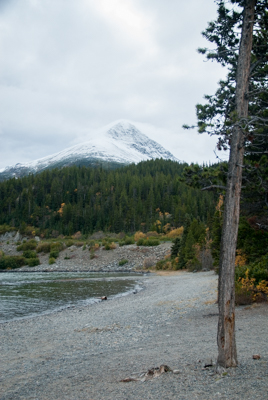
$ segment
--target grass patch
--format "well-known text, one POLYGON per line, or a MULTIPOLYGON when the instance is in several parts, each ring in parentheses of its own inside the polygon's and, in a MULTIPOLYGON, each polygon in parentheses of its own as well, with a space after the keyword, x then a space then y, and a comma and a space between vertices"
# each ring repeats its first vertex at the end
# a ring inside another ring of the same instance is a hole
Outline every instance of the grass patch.
POLYGON ((127 259, 123 259, 119 261, 119 266, 122 266, 128 263, 128 260, 127 259))

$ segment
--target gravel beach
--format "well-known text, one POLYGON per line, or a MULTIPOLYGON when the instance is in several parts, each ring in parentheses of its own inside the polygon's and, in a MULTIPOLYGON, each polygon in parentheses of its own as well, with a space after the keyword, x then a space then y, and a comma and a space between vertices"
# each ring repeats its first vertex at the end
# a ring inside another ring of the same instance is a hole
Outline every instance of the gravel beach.
POLYGON ((85 307, 72 308, 59 312, 34 318, 0 324, 1 339, 0 388, 0 400, 31 399, 97 400, 106 399, 116 400, 143 399, 205 399, 268 399, 268 343, 267 339, 268 325, 268 308, 266 304, 236 308, 236 329, 239 364, 237 368, 227 370, 221 375, 215 374, 214 367, 204 367, 216 359, 217 306, 215 302, 217 294, 217 276, 212 272, 191 273, 185 272, 159 274, 150 274, 137 278, 144 289, 137 293, 85 307), (163 364, 169 366, 171 370, 151 379, 147 379, 145 375, 149 369, 157 367, 163 364), (253 354, 260 354, 260 360, 253 360, 253 354), (126 378, 138 379, 128 382, 121 382, 126 378))

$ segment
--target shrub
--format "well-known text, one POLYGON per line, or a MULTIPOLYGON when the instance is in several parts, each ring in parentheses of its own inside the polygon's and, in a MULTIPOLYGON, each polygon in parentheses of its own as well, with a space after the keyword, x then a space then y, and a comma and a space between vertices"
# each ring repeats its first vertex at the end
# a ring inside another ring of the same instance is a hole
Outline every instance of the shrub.
POLYGON ((32 267, 36 266, 40 264, 40 261, 38 257, 34 258, 32 258, 26 259, 26 264, 31 267, 32 267))
POLYGON ((17 246, 17 251, 33 250, 36 249, 37 245, 37 244, 36 240, 32 239, 28 241, 23 241, 23 243, 21 245, 17 246))
POLYGON ((149 238, 151 239, 139 239, 137 242, 137 246, 158 246, 160 243, 161 242, 157 239, 153 239, 149 238))
POLYGON ((127 259, 123 259, 119 261, 119 266, 122 266, 128 263, 128 260, 127 259))
POLYGON ((104 247, 106 251, 107 250, 111 250, 116 248, 116 244, 113 242, 111 243, 106 243, 104 247))
POLYGON ((81 239, 82 235, 80 231, 77 232, 73 235, 72 236, 73 239, 77 240, 81 239))
POLYGON ((22 256, 4 256, 0 257, 0 270, 11 269, 15 269, 23 266, 26 265, 26 261, 24 257, 22 256))
POLYGON ((165 235, 169 238, 172 238, 181 237, 183 233, 184 227, 183 229, 183 225, 182 227, 175 229, 172 230, 165 235))
POLYGON ((84 244, 82 249, 83 251, 86 250, 86 244, 84 244))
POLYGON ((0 225, 0 235, 7 233, 5 232, 10 232, 16 230, 14 227, 11 227, 7 224, 2 224, 4 225, 0 225))
POLYGON ((146 237, 158 237, 159 236, 158 232, 154 231, 150 231, 146 233, 146 237))
POLYGON ((57 251, 59 252, 63 250, 64 248, 64 244, 61 242, 53 242, 52 244, 51 242, 50 250, 53 251, 57 251))
POLYGON ((135 243, 135 240, 131 237, 126 237, 124 243, 125 241, 125 245, 130 245, 135 243))
POLYGON ((80 241, 78 241, 73 244, 77 247, 82 247, 84 244, 84 242, 80 241))
POLYGON ((36 249, 37 253, 43 252, 44 253, 48 253, 50 252, 51 244, 52 243, 46 242, 42 242, 40 243, 39 243, 36 249))
POLYGON ((156 260, 152 257, 148 257, 144 259, 143 264, 143 268, 147 269, 152 267, 155 266, 156 262, 156 260))
POLYGON ((135 243, 136 242, 140 239, 146 238, 146 236, 143 232, 139 231, 137 231, 134 236, 135 243))
POLYGON ((237 282, 236 283, 236 302, 241 305, 246 303, 241 303, 241 301, 245 300, 245 299, 252 303, 253 302, 267 301, 268 291, 268 282, 264 280, 261 281, 257 283, 255 278, 249 278, 249 270, 247 270, 245 274, 245 278, 239 278, 237 282), (245 297, 241 298, 241 295, 245 297))
POLYGON ((94 259, 96 256, 95 257, 95 252, 92 248, 90 251, 90 259, 94 259))
POLYGON ((246 277, 246 273, 248 277, 249 278, 254 278, 256 282, 257 283, 258 283, 263 280, 268 282, 268 254, 267 254, 255 262, 248 265, 241 266, 237 266, 235 269, 235 280, 238 281, 240 277, 241 279, 246 277))
POLYGON ((177 237, 174 241, 172 246, 171 249, 171 258, 173 258, 177 257, 180 249, 181 242, 181 238, 179 237, 177 237))
POLYGON ((66 241, 66 246, 69 247, 73 246, 74 245, 74 241, 69 239, 69 240, 66 241))
POLYGON ((31 259, 31 258, 33 259, 37 257, 36 251, 30 250, 25 250, 23 253, 23 257, 25 257, 27 259, 31 259))
POLYGON ((157 262, 155 267, 157 271, 158 270, 172 270, 176 269, 174 268, 172 263, 171 260, 161 260, 157 262))
POLYGON ((50 253, 50 258, 52 258, 56 259, 59 255, 59 251, 55 250, 52 250, 50 253))
POLYGON ((49 265, 51 265, 55 263, 56 262, 55 258, 51 257, 49 259, 49 265))

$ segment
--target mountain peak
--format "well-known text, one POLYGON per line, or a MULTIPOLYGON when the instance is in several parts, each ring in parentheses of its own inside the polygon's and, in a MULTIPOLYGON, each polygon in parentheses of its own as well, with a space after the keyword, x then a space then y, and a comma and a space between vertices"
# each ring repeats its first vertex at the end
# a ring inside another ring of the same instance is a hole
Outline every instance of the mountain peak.
POLYGON ((14 166, 6 168, 0 172, 0 180, 12 177, 17 177, 32 173, 36 173, 48 168, 62 167, 72 165, 90 165, 92 166, 106 163, 114 166, 125 165, 132 163, 137 163, 144 160, 160 158, 178 161, 170 152, 141 132, 131 122, 124 120, 119 120, 103 128, 95 133, 87 142, 79 144, 47 157, 26 163, 19 163, 14 166))

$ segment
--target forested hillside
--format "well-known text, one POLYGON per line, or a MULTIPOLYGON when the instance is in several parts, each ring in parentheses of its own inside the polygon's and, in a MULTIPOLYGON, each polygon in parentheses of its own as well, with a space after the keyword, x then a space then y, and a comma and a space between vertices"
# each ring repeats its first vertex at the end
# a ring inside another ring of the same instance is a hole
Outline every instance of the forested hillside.
POLYGON ((36 175, 32 175, 18 179, 11 179, 0 183, 0 224, 7 224, 23 230, 25 226, 29 225, 49 236, 54 230, 56 234, 71 235, 78 231, 85 234, 100 230, 115 232, 123 231, 127 233, 139 230, 146 232, 152 230, 163 232, 172 227, 177 227, 183 225, 187 214, 206 222, 210 221, 214 213, 216 201, 215 195, 186 186, 179 179, 186 164, 182 164, 161 159, 142 162, 137 165, 132 165, 115 170, 106 170, 99 168, 75 167, 68 167, 60 169, 48 170, 36 175))

